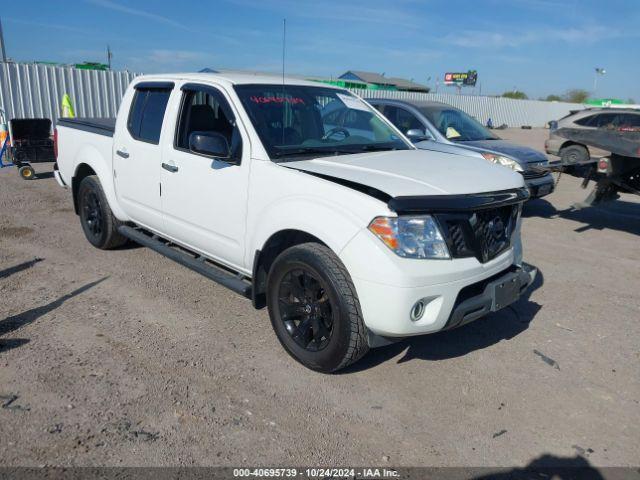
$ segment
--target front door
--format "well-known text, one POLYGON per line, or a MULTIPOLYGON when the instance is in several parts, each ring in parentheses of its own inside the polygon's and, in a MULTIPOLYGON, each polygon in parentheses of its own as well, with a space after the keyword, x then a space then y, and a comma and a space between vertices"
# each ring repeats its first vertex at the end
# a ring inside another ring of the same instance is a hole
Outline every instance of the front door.
POLYGON ((162 150, 160 140, 165 112, 173 84, 145 82, 137 85, 130 103, 131 107, 126 124, 126 128, 118 128, 114 137, 114 179, 118 201, 123 209, 136 223, 154 230, 162 230, 162 214, 160 198, 160 170, 162 150))
POLYGON ((168 235, 178 242, 234 268, 243 269, 246 210, 249 173, 249 155, 248 142, 242 140, 245 135, 236 123, 236 116, 222 91, 210 86, 189 84, 182 87, 182 100, 179 114, 173 129, 175 137, 174 142, 166 141, 162 156, 161 182, 162 186, 162 207, 165 226, 168 235), (194 132, 221 134, 225 138, 230 150, 230 158, 224 160, 190 150, 190 140, 194 132))

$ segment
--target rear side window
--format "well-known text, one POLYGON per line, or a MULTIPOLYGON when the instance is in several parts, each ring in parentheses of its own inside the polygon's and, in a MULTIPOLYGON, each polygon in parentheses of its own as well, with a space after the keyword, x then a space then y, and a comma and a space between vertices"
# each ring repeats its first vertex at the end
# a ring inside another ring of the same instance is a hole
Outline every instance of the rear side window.
POLYGON ((597 115, 590 115, 577 120, 574 123, 578 125, 585 126, 589 126, 596 116, 597 115))
POLYGON ((604 128, 608 127, 615 126, 617 122, 618 114, 612 113, 603 114, 597 115, 595 119, 588 125, 593 127, 604 128))
POLYGON ((159 143, 160 135, 165 112, 171 90, 169 89, 147 88, 137 89, 133 100, 128 121, 128 129, 133 138, 143 141, 155 144, 159 143))

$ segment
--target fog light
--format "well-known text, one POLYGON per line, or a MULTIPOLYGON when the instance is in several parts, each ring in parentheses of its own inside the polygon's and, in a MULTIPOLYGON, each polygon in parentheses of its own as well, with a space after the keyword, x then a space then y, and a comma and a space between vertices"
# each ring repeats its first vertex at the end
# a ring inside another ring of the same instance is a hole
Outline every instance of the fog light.
POLYGON ((425 305, 423 300, 419 300, 419 301, 415 303, 411 311, 411 312, 410 316, 412 321, 416 321, 420 319, 424 313, 425 309, 425 305))

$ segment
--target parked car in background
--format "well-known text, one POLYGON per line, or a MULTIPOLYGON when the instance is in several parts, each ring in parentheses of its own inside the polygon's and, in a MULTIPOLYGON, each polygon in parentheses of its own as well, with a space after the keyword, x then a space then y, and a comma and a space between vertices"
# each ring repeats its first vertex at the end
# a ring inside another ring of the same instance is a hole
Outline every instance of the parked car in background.
POLYGON ((549 137, 545 142, 545 149, 548 154, 559 156, 564 164, 581 163, 588 162, 591 157, 601 157, 610 153, 603 150, 570 140, 554 133, 559 128, 571 128, 589 130, 601 128, 621 129, 628 128, 640 128, 640 110, 634 109, 608 108, 589 108, 587 109, 573 112, 559 120, 551 123, 549 137))
POLYGON ((69 189, 87 240, 99 249, 115 248, 131 238, 251 299, 256 308, 268 307, 274 332, 288 354, 310 368, 328 373, 343 368, 363 356, 369 348, 390 343, 393 338, 430 333, 459 326, 514 303, 533 281, 537 270, 523 263, 520 233, 522 204, 529 194, 521 177, 506 169, 470 158, 419 150, 379 113, 347 90, 294 79, 258 75, 194 73, 137 77, 127 89, 116 119, 63 119, 57 125, 57 182, 69 189), (336 126, 320 113, 326 108, 345 111, 357 126, 336 126))
POLYGON ((548 159, 543 153, 531 148, 517 145, 501 139, 465 112, 444 103, 427 101, 404 101, 385 99, 368 99, 367 101, 376 108, 413 141, 419 149, 474 156, 510 168, 523 176, 532 198, 540 197, 550 194, 554 189, 554 178, 544 168, 548 163, 548 159))

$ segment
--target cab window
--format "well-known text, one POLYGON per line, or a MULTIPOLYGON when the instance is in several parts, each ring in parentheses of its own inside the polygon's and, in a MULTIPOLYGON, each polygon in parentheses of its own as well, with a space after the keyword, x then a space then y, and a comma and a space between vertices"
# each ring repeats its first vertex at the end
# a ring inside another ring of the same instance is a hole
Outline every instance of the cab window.
POLYGON ((134 139, 154 144, 159 143, 162 126, 168 100, 171 92, 171 88, 141 88, 136 90, 132 104, 127 124, 129 132, 134 139))
POLYGON ((231 158, 236 159, 241 159, 241 137, 235 122, 235 118, 227 101, 221 93, 213 88, 204 87, 200 89, 196 88, 184 90, 180 115, 176 135, 175 148, 182 150, 189 150, 189 137, 194 132, 218 133, 225 137, 231 150, 231 158))

